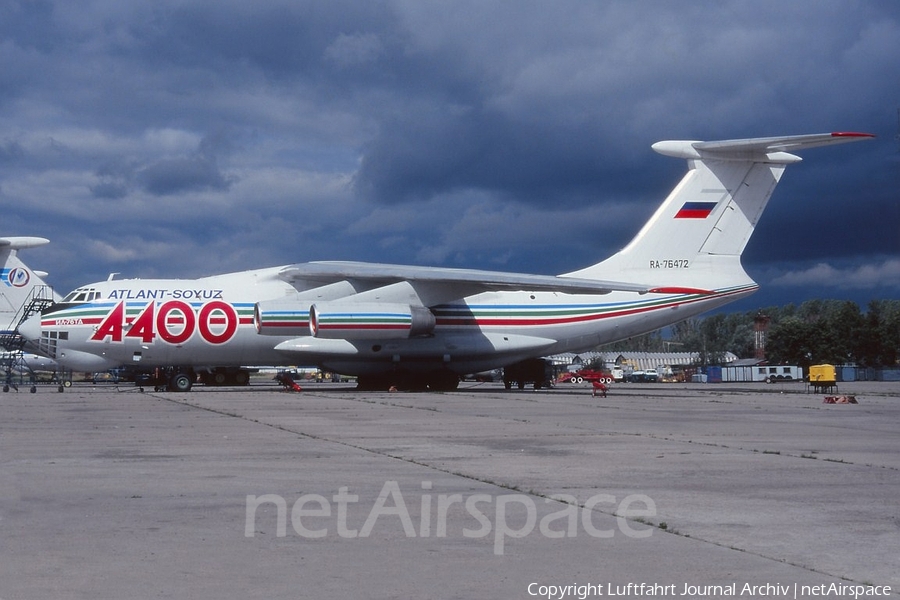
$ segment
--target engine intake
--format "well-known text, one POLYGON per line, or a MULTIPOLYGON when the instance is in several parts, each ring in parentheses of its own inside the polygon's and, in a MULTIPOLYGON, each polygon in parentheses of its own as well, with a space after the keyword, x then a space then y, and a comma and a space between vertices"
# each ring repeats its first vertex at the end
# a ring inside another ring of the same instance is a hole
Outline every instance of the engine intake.
POLYGON ((314 337, 326 339, 368 340, 373 339, 403 339, 432 333, 435 327, 435 316, 427 307, 404 304, 378 303, 355 303, 327 302, 311 305, 309 312, 309 330, 314 337))

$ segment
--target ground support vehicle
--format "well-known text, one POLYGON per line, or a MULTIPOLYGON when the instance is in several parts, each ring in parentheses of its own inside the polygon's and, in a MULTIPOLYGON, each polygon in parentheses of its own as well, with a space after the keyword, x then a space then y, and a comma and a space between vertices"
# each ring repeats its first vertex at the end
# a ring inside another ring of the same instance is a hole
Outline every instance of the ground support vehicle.
POLYGON ((612 383, 614 379, 612 375, 608 372, 589 369, 582 369, 572 372, 562 373, 555 383, 573 383, 578 384, 586 382, 592 383, 599 382, 608 385, 612 383))
POLYGON ((504 367, 503 381, 506 389, 511 389, 514 382, 519 389, 524 389, 526 385, 530 383, 534 385, 534 389, 549 388, 553 386, 553 367, 551 361, 537 358, 539 359, 529 359, 504 367))
POLYGON ((628 381, 634 383, 655 383, 659 381, 659 376, 657 371, 653 369, 642 371, 635 371, 628 377, 628 381))

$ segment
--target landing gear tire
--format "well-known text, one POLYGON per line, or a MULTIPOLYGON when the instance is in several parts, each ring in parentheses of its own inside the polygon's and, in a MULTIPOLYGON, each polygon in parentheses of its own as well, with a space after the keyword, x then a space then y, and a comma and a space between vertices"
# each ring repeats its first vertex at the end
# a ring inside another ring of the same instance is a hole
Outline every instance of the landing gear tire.
POLYGON ((190 391, 193 383, 190 376, 185 373, 177 373, 169 380, 169 391, 182 392, 186 392, 190 391))

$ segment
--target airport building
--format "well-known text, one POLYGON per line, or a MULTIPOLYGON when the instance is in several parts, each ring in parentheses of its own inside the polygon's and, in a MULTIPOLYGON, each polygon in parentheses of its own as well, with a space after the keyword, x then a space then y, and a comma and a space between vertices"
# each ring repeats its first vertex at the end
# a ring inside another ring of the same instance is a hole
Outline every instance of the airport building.
MULTIPOLYGON (((701 354, 697 352, 604 352, 566 353, 548 357, 559 370, 576 369, 581 365, 597 365, 608 371, 622 370, 625 374, 642 371, 656 371, 663 379, 670 378, 690 381, 690 375, 701 367, 701 354)), ((733 353, 728 352, 723 355, 722 364, 728 366, 739 360, 733 353)))

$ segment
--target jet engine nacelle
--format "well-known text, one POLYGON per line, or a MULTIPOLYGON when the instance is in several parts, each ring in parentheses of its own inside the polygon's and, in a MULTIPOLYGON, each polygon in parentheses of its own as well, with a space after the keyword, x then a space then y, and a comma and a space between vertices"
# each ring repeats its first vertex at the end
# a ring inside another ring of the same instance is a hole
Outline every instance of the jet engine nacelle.
POLYGON ((376 303, 325 302, 312 305, 309 311, 309 330, 315 338, 328 339, 364 340, 373 339, 402 339, 431 333, 435 327, 435 315, 426 307, 406 304, 376 303))
POLYGON ((309 325, 310 303, 280 300, 258 302, 254 308, 254 323, 259 335, 286 336, 309 336, 309 325))

